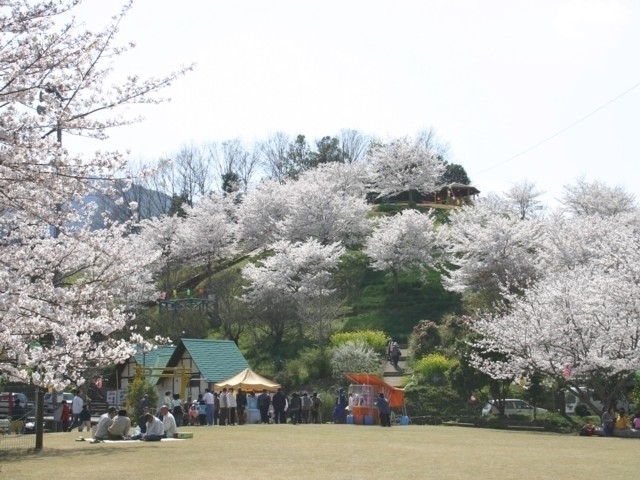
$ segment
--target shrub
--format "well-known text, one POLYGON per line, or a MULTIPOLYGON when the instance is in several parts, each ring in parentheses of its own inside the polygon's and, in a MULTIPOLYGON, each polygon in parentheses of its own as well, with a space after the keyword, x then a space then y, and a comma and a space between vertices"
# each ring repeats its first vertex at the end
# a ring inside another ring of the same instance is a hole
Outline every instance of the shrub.
POLYGON ((420 320, 418 324, 412 328, 412 332, 409 337, 408 344, 409 351, 412 358, 417 359, 432 352, 441 345, 441 337, 438 325, 431 321, 427 320, 420 320))
POLYGON ((336 347, 344 344, 348 342, 352 342, 354 343, 361 342, 369 346, 378 353, 381 354, 385 353, 387 342, 387 336, 383 331, 369 330, 362 330, 364 331, 346 332, 337 333, 332 336, 330 341, 332 346, 336 347))
POLYGON ((356 342, 352 341, 348 341, 333 348, 331 361, 334 377, 339 378, 344 374, 356 372, 378 374, 380 370, 380 355, 374 351, 372 347, 361 341, 356 342))
POLYGON ((137 422, 137 418, 143 413, 139 410, 139 402, 146 393, 149 397, 149 405, 154 406, 158 404, 158 394, 156 388, 142 378, 136 378, 128 384, 127 397, 127 410, 131 419, 135 422, 137 422))
POLYGON ((571 433, 578 432, 585 422, 579 418, 572 418, 556 413, 548 413, 550 414, 541 415, 535 422, 536 425, 544 426, 545 430, 560 433, 571 433))
POLYGON ((469 405, 466 400, 461 398, 454 390, 446 386, 436 387, 428 386, 415 386, 409 387, 405 390, 405 403, 413 424, 428 423, 434 423, 435 418, 439 421, 446 420, 455 420, 462 416, 470 415, 469 405))
POLYGON ((449 370, 458 364, 457 360, 450 359, 439 353, 433 353, 425 356, 415 363, 413 369, 415 378, 419 384, 424 383, 435 385, 443 384, 446 383, 446 375, 449 370))

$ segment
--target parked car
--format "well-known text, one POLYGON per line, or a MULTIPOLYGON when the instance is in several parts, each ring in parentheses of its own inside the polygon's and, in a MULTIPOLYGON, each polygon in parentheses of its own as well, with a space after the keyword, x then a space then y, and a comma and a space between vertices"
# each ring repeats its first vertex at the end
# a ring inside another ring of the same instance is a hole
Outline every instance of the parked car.
MULTIPOLYGON (((576 388, 572 387, 565 391, 565 412, 568 414, 575 414, 582 415, 586 414, 597 415, 601 415, 605 406, 601 398, 591 389, 584 386, 576 388), (584 401, 586 398, 595 408, 595 410, 584 401)), ((624 396, 620 396, 616 401, 614 406, 617 408, 623 408, 628 412, 634 411, 634 405, 629 402, 624 396)))
MULTIPOLYGON (((534 407, 525 401, 520 399, 505 399, 505 415, 512 415, 516 414, 527 415, 534 415, 534 409, 536 414, 548 413, 548 410, 538 407, 534 407)), ((482 415, 485 416, 492 414, 498 414, 499 412, 495 400, 489 400, 483 408, 482 415)))
POLYGON ((31 404, 28 400, 27 396, 23 393, 17 392, 0 392, 0 417, 7 417, 11 416, 12 412, 13 405, 15 405, 16 401, 19 401, 24 411, 31 408, 31 404))
MULTIPOLYGON (((53 393, 45 393, 44 398, 44 413, 52 414, 54 409, 53 404, 53 393)), ((56 405, 59 405, 64 399, 67 403, 71 403, 75 395, 71 392, 57 392, 55 400, 56 400, 56 405)))

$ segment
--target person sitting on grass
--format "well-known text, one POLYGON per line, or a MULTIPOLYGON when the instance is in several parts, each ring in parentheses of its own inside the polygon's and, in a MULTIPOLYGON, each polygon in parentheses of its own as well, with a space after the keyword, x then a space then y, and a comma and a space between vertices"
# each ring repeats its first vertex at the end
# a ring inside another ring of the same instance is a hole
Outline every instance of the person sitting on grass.
POLYGON ((177 434, 177 427, 176 422, 174 417, 169 410, 169 408, 167 405, 163 405, 160 409, 160 413, 162 418, 162 422, 164 427, 164 434, 165 438, 174 438, 177 434))
POLYGON ((140 430, 141 435, 146 433, 146 415, 150 413, 150 408, 148 407, 144 407, 140 416, 139 416, 137 424, 140 430))
POLYGON ((636 412, 632 421, 632 428, 635 430, 640 430, 640 412, 636 412))
POLYGON ((618 415, 615 422, 615 430, 625 430, 629 429, 629 423, 628 418, 624 409, 625 408, 620 408, 618 412, 618 415))
POLYGON ((163 438, 165 438, 165 435, 163 421, 149 413, 145 414, 146 432, 143 434, 141 439, 144 441, 159 441, 163 438))
POLYGON ((123 409, 118 411, 118 415, 113 421, 111 425, 107 428, 108 434, 108 440, 124 440, 128 436, 131 425, 131 421, 127 415, 127 411, 123 409))
POLYGON ((113 406, 108 409, 107 413, 103 414, 100 418, 96 428, 96 431, 93 438, 95 442, 103 441, 109 439, 109 435, 108 428, 113 424, 113 419, 117 413, 117 409, 113 406))

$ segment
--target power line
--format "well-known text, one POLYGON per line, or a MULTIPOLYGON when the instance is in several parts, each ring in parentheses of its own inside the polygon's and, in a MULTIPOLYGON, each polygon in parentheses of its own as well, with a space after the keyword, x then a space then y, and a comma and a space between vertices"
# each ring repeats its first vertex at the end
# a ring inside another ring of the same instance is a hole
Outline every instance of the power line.
POLYGON ((640 82, 637 83, 592 111, 586 115, 570 124, 566 127, 547 137, 522 151, 510 157, 503 161, 478 172, 474 172, 473 175, 479 175, 511 161, 535 149, 549 141, 555 138, 594 115, 630 92, 640 86, 640 82))

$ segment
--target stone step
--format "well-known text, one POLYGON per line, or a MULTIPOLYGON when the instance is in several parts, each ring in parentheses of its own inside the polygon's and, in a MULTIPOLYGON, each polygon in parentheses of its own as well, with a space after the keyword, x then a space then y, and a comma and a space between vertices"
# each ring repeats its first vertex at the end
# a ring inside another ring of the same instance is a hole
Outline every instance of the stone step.
POLYGON ((410 376, 404 371, 395 371, 391 372, 384 372, 383 377, 395 377, 410 376))

